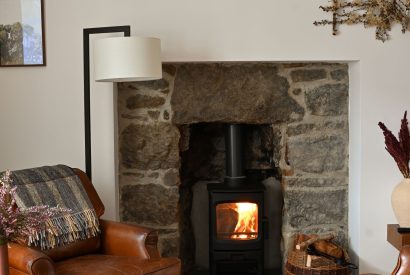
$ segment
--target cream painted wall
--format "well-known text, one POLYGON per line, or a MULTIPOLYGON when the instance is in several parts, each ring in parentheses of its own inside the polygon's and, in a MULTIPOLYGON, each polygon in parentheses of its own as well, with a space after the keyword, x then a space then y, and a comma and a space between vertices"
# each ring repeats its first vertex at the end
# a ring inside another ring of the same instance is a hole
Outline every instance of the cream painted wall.
MULTIPOLYGON (((341 35, 332 37, 330 27, 313 27, 312 21, 328 16, 317 8, 329 1, 271 0, 248 1, 244 0, 213 0, 203 1, 181 0, 168 1, 152 0, 102 0, 74 1, 52 0, 46 2, 46 37, 48 66, 41 68, 0 68, 0 124, 2 128, 0 139, 0 169, 10 168, 15 169, 48 164, 61 163, 84 168, 82 61, 82 28, 89 27, 131 24, 133 35, 157 36, 162 39, 163 61, 252 61, 357 60, 351 70, 354 74, 351 119, 351 134, 354 140, 351 149, 351 157, 355 166, 350 168, 353 175, 350 188, 350 217, 353 247, 360 258, 361 273, 368 272, 387 274, 392 270, 398 253, 386 241, 386 223, 396 223, 390 206, 390 193, 401 177, 393 161, 384 150, 382 135, 376 124, 380 119, 396 131, 403 111, 409 107, 410 97, 409 88, 410 34, 402 35, 398 26, 393 29, 391 42, 382 43, 374 40, 374 30, 353 26, 341 28, 341 35)), ((107 115, 93 124, 100 127, 105 140, 101 139, 100 133, 94 133, 94 142, 104 166, 94 170, 101 176, 94 181, 108 209, 115 209, 113 144, 113 120, 107 115)), ((111 85, 95 86, 92 92, 104 97, 99 105, 108 114, 112 114, 112 97, 106 94, 113 89, 111 85)), ((108 217, 116 217, 113 210, 108 217)))
POLYGON ((22 8, 21 1, 11 0, 4 0, 0 1, 0 24, 13 24, 17 22, 21 22, 22 16, 22 8))

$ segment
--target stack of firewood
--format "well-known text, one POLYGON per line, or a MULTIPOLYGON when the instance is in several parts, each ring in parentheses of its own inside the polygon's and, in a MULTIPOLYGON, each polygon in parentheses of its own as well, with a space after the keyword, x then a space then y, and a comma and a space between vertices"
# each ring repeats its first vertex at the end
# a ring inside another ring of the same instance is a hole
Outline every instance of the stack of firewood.
POLYGON ((318 235, 308 235, 300 234, 296 236, 294 250, 289 253, 286 265, 286 275, 297 275, 322 274, 349 275, 351 274, 349 260, 348 256, 345 250, 331 241, 335 238, 335 234, 329 233, 330 234, 318 235))

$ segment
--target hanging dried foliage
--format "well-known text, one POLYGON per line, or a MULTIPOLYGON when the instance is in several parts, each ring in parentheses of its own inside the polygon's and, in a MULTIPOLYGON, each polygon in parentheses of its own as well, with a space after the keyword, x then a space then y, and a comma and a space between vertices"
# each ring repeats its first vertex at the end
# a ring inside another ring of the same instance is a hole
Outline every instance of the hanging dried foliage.
POLYGON ((383 42, 390 38, 388 32, 389 32, 393 24, 397 23, 401 24, 403 33, 408 30, 410 20, 409 16, 410 4, 410 0, 331 0, 331 4, 327 6, 320 6, 319 8, 326 12, 329 12, 333 14, 332 20, 327 20, 315 21, 314 25, 333 25, 333 35, 337 35, 339 25, 344 24, 356 24, 363 23, 364 27, 372 26, 376 28, 376 39, 383 41, 383 42))

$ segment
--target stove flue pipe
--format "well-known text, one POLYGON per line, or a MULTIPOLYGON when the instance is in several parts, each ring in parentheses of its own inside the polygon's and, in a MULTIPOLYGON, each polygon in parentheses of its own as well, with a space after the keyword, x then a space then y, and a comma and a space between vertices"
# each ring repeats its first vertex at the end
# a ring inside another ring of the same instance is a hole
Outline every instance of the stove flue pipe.
POLYGON ((243 131, 244 126, 240 124, 227 124, 225 127, 225 139, 226 161, 226 170, 225 183, 233 187, 243 185, 246 181, 245 171, 244 166, 244 135, 243 131))

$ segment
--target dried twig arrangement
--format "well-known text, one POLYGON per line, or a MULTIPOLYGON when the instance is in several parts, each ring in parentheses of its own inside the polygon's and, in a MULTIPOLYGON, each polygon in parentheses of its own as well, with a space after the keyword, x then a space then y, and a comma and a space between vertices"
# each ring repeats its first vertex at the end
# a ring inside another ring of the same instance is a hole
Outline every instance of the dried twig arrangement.
POLYGON ((402 120, 401 121, 401 127, 398 136, 399 140, 395 137, 393 133, 381 122, 377 123, 382 130, 385 138, 385 143, 386 147, 385 148, 390 154, 394 159, 397 164, 399 169, 405 178, 410 178, 410 171, 409 167, 410 155, 410 136, 408 127, 407 112, 406 111, 402 120))
POLYGON ((402 25, 402 33, 404 33, 408 30, 410 20, 409 16, 410 4, 410 0, 331 0, 331 4, 327 6, 320 6, 319 8, 326 12, 331 12, 333 16, 332 20, 327 20, 315 21, 313 25, 332 25, 333 29, 333 35, 337 35, 339 25, 344 24, 356 24, 363 23, 364 27, 372 26, 376 27, 376 39, 383 41, 383 42, 390 38, 388 32, 389 32, 393 24, 398 23, 402 25))

